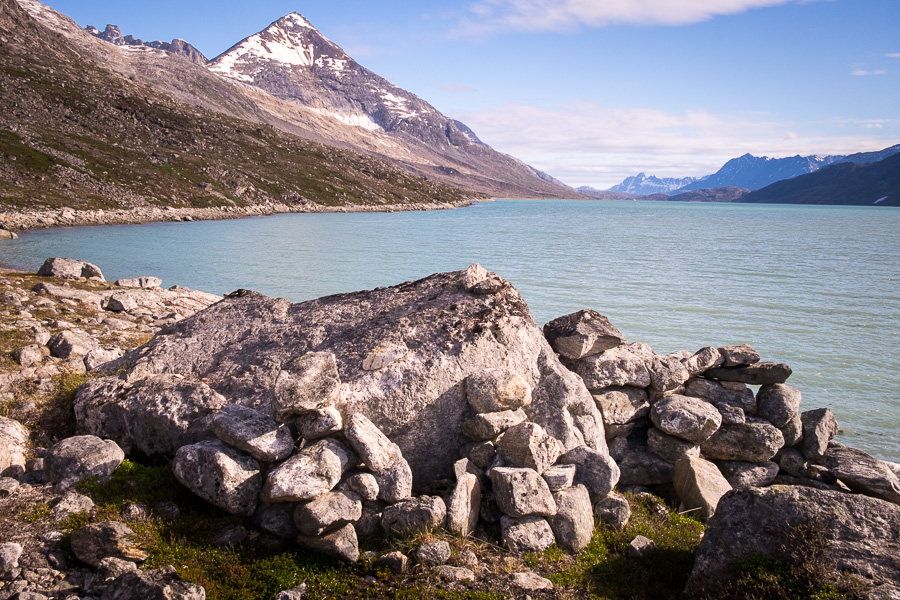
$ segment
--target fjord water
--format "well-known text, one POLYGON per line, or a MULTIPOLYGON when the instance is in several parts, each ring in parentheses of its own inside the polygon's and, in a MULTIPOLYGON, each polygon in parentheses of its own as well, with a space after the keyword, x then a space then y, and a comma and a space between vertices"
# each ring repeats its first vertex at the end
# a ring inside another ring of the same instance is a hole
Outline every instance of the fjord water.
POLYGON ((503 200, 450 211, 359 214, 294 214, 242 220, 59 229, 30 232, 0 247, 0 262, 34 270, 50 255, 78 258, 100 265, 108 280, 154 274, 165 282, 223 294, 244 287, 297 302, 330 294, 390 285, 479 262, 513 283, 526 299, 538 324, 584 307, 604 313, 631 341, 644 341, 660 353, 711 345, 752 344, 766 360, 789 363, 795 371, 789 382, 803 391, 803 408, 831 407, 843 429, 840 440, 886 459, 900 462, 900 386, 897 375, 900 336, 900 208, 575 201, 523 201, 503 200))

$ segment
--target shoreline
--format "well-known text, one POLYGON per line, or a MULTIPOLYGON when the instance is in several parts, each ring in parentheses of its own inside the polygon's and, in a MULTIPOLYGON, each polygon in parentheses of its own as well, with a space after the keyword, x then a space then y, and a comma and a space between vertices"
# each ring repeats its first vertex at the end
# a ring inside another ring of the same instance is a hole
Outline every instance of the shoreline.
POLYGON ((240 207, 187 207, 183 208, 169 207, 137 207, 112 209, 78 210, 69 208, 53 209, 29 209, 17 211, 5 211, 0 214, 0 228, 15 233, 33 230, 66 227, 141 224, 159 222, 185 222, 205 220, 228 220, 279 214, 304 213, 360 213, 447 210, 469 206, 479 202, 495 200, 474 197, 458 202, 430 202, 390 205, 357 205, 332 207, 310 203, 292 206, 281 203, 240 207))

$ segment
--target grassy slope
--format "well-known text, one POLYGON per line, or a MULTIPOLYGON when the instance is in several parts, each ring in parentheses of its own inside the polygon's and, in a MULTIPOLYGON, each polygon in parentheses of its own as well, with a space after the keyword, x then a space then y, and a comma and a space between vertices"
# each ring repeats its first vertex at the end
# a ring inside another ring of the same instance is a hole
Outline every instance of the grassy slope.
POLYGON ((459 202, 471 194, 405 173, 378 159, 306 141, 270 127, 235 119, 178 102, 100 68, 68 44, 66 39, 36 24, 11 0, 0 2, 0 112, 0 207, 21 209, 36 207, 108 208, 133 205, 206 206, 301 202, 301 198, 328 206, 396 204, 414 202, 459 202))

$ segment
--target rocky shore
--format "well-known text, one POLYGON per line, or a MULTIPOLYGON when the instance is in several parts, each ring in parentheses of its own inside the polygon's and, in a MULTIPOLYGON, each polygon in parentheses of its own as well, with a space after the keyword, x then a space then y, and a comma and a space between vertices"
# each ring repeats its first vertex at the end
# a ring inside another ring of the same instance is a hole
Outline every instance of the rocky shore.
POLYGON ((468 206, 477 200, 473 199, 457 202, 423 202, 396 204, 329 206, 307 201, 291 204, 273 203, 242 206, 208 207, 172 207, 142 206, 124 209, 94 210, 76 210, 68 208, 56 210, 48 209, 6 210, 0 213, 0 239, 4 239, 4 231, 14 233, 30 230, 59 227, 102 225, 137 224, 143 223, 233 219, 289 213, 352 212, 385 212, 443 210, 468 206))
MULTIPOLYGON (((659 355, 643 342, 629 342, 606 317, 590 309, 563 316, 539 328, 511 283, 477 265, 388 288, 338 295, 297 304, 240 289, 224 298, 176 287, 164 290, 153 276, 106 283, 98 267, 78 261, 49 258, 38 275, 6 274, 0 284, 7 349, 0 381, 1 418, 0 491, 8 503, 0 536, 0 598, 113 598, 140 597, 203 598, 207 592, 184 570, 155 562, 158 551, 140 542, 148 523, 172 523, 191 501, 231 520, 217 534, 229 548, 256 542, 318 554, 461 594, 474 590, 499 597, 574 597, 584 593, 543 560, 554 546, 576 563, 605 537, 620 539, 621 549, 635 565, 660 556, 652 532, 631 523, 649 510, 665 521, 706 530, 691 572, 680 584, 693 598, 741 597, 741 560, 767 560, 812 585, 831 586, 846 597, 900 598, 900 467, 834 441, 839 426, 828 408, 801 410, 801 391, 787 384, 790 366, 764 361, 750 345, 733 345, 659 355), (113 480, 130 464, 160 465, 194 501, 160 500, 97 506, 81 482, 113 480), (37 401, 74 372, 83 382, 62 408, 64 426, 47 427, 37 401), (39 531, 24 524, 38 502, 55 516, 39 531)), ((276 591, 281 600, 325 593, 299 583, 276 591)), ((358 585, 378 587, 364 576, 358 585)))

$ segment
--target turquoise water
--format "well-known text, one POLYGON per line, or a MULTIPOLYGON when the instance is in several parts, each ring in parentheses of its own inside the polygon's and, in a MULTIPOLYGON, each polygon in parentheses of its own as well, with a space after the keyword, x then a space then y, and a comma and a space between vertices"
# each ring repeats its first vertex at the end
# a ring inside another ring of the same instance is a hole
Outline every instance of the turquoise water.
POLYGON ((525 297, 538 324, 580 308, 593 308, 606 315, 632 341, 644 341, 660 352, 749 342, 768 360, 790 363, 795 373, 789 382, 802 389, 805 409, 827 406, 834 410, 843 429, 842 440, 886 459, 900 461, 900 387, 896 373, 900 351, 900 209, 875 207, 758 206, 754 205, 506 200, 450 211, 379 214, 295 214, 242 220, 60 229, 30 232, 0 246, 0 262, 35 270, 49 256, 80 258, 100 265, 108 280, 152 274, 172 284, 221 293, 244 287, 297 302, 329 294, 390 285, 479 262, 512 282, 525 297))

